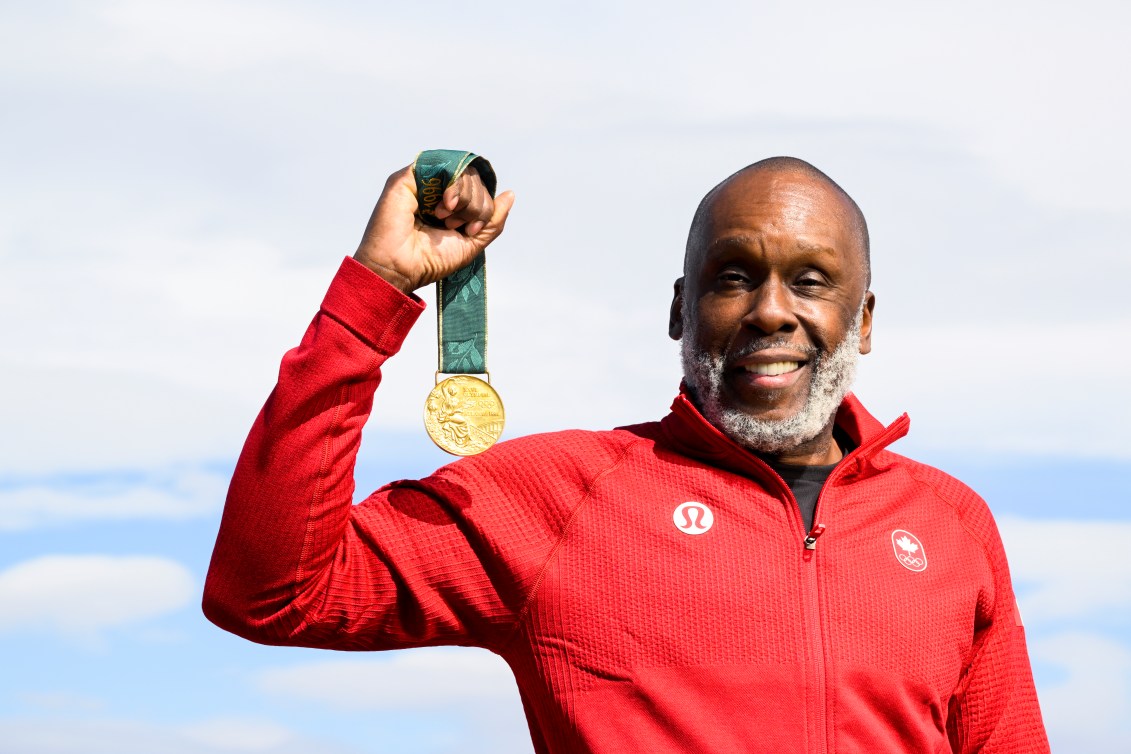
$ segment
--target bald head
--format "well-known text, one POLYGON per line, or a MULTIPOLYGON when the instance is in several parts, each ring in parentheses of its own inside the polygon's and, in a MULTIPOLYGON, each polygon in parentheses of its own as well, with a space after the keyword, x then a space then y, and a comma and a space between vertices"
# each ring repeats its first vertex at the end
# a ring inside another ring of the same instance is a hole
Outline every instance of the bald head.
POLYGON ((684 263, 684 274, 688 275, 691 262, 711 239, 709 230, 716 201, 721 194, 744 190, 761 179, 781 178, 810 183, 817 189, 824 191, 837 210, 845 226, 846 233, 859 256, 865 275, 866 285, 870 285, 870 242, 866 220, 858 205, 839 185, 824 173, 806 161, 793 157, 779 156, 765 159, 743 168, 722 181, 704 196, 694 215, 687 241, 684 263))
POLYGON ((687 391, 706 418, 734 441, 787 462, 821 466, 838 461, 842 454, 833 439, 833 416, 851 385, 857 356, 869 352, 875 297, 869 290, 868 232, 858 205, 833 181, 804 160, 780 157, 754 163, 726 179, 705 196, 696 213, 688 239, 683 276, 674 283, 668 335, 681 342, 687 391))

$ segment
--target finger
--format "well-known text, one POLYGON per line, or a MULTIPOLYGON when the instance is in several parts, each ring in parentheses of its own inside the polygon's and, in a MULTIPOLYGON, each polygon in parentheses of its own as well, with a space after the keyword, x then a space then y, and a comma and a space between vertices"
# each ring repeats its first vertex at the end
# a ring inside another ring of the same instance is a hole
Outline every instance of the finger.
POLYGON ((411 165, 390 175, 374 208, 362 239, 362 245, 399 232, 395 229, 412 228, 413 218, 419 207, 411 165))
MULTIPOLYGON (((434 242, 445 249, 445 254, 450 256, 453 261, 449 269, 453 271, 467 264, 497 238, 501 232, 514 201, 514 192, 506 191, 494 201, 495 211, 485 226, 473 234, 455 234, 435 229, 428 229, 433 234, 434 242)), ((429 282, 438 278, 430 278, 429 282)))
POLYGON ((482 248, 489 244, 502 233, 507 219, 515 201, 515 195, 513 191, 506 191, 494 198, 493 207, 494 211, 489 219, 479 228, 475 228, 473 224, 469 224, 465 230, 468 237, 473 239, 478 247, 482 248))
POLYGON ((457 211, 456 215, 464 220, 467 224, 477 223, 480 228, 487 223, 494 214, 495 208, 495 200, 487 191, 485 187, 480 186, 476 189, 467 206, 457 211))
POLYGON ((467 206, 471 199, 471 194, 475 189, 475 181, 471 179, 479 177, 474 167, 470 167, 446 188, 441 199, 435 210, 435 214, 438 219, 443 219, 467 206))
POLYGON ((439 219, 444 219, 452 214, 453 211, 458 207, 460 199, 460 194, 457 180, 446 189, 440 201, 436 206, 434 210, 435 216, 439 219))
POLYGON ((442 219, 452 216, 460 217, 464 223, 480 220, 485 222, 492 216, 494 209, 494 201, 478 173, 474 168, 468 168, 445 192, 443 203, 445 212, 437 212, 437 217, 442 219))
POLYGON ((495 201, 480 179, 475 178, 473 182, 473 190, 466 206, 458 210, 454 217, 462 218, 467 223, 461 230, 468 237, 474 236, 484 228, 494 213, 495 201))
POLYGON ((459 198, 454 199, 449 206, 454 211, 459 211, 478 201, 481 194, 487 192, 476 167, 470 166, 457 178, 454 187, 459 198))
MULTIPOLYGON (((417 197, 416 184, 413 172, 413 165, 410 164, 390 175, 386 181, 379 201, 391 201, 401 204, 406 204, 410 196, 413 203, 420 204, 417 197)), ((416 212, 416 206, 412 210, 416 212)))

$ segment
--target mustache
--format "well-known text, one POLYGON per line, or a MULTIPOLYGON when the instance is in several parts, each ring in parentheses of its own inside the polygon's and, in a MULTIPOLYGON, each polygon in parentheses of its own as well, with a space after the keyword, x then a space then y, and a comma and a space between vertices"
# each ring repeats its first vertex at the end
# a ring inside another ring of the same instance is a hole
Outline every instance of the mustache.
POLYGON ((811 360, 819 358, 821 350, 813 346, 800 346, 782 338, 760 338, 745 344, 739 349, 729 351, 726 355, 726 361, 728 365, 738 360, 765 350, 776 349, 789 349, 793 351, 803 353, 811 360))

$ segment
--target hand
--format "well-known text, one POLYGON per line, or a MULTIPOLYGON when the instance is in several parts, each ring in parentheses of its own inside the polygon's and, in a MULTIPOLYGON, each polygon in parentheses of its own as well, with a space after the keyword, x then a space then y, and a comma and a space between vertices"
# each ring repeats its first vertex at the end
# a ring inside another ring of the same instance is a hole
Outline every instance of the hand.
POLYGON ((407 294, 445 277, 466 265, 480 253, 501 233, 514 200, 514 192, 507 191, 492 199, 476 170, 470 167, 445 191, 434 215, 445 223, 445 229, 425 225, 416 215, 418 205, 413 167, 409 166, 390 176, 373 212, 354 258, 407 294))

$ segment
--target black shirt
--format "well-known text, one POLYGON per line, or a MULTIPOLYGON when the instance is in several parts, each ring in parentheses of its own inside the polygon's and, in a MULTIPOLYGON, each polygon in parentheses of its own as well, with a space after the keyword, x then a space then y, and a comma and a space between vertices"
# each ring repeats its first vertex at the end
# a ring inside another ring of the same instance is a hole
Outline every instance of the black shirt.
POLYGON ((837 464, 816 466, 782 464, 766 461, 772 468, 780 475, 790 488, 799 505, 806 533, 811 532, 817 501, 821 490, 825 482, 837 464))

